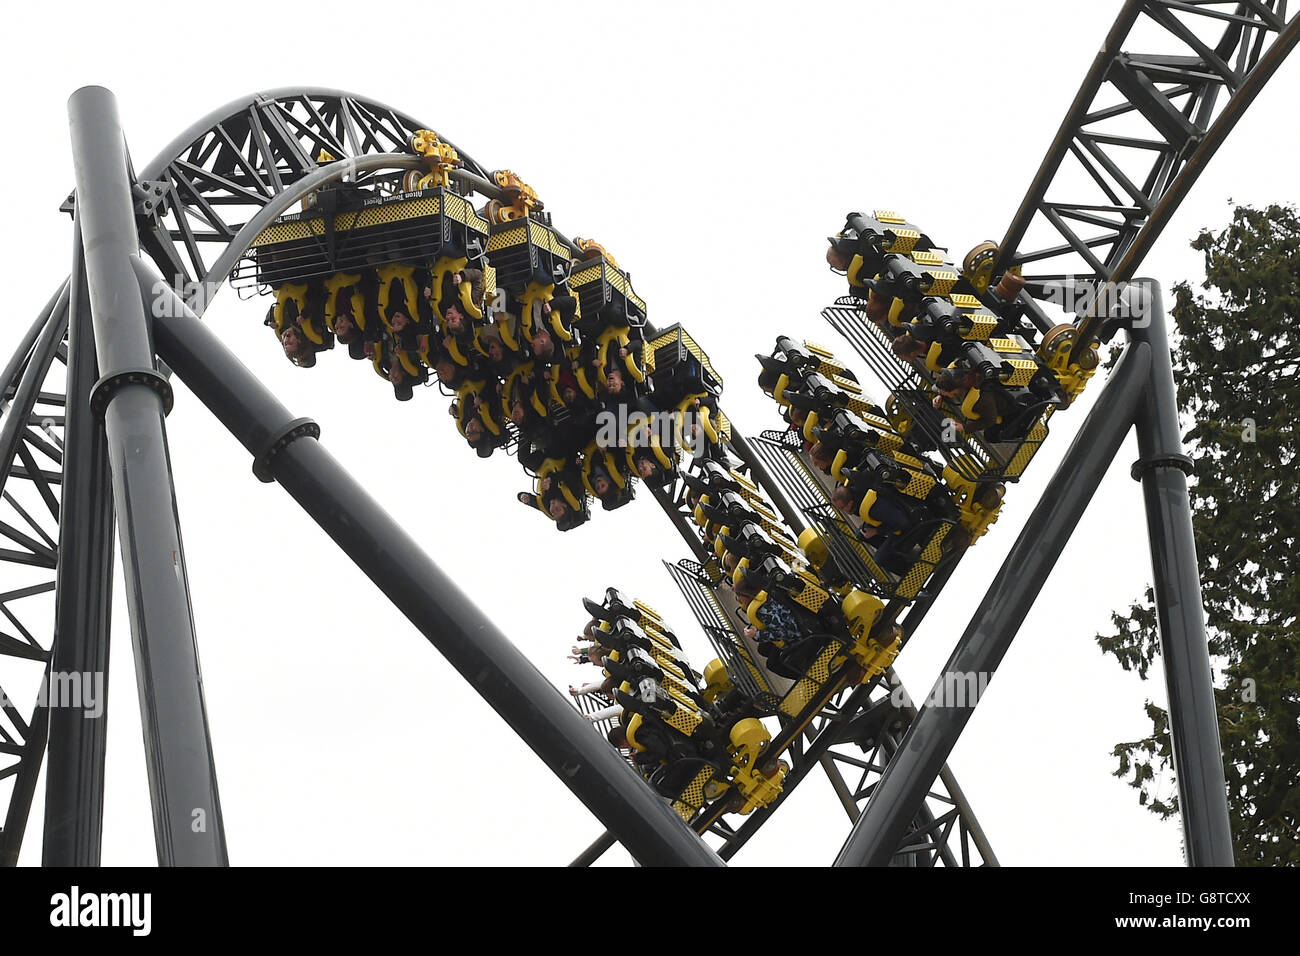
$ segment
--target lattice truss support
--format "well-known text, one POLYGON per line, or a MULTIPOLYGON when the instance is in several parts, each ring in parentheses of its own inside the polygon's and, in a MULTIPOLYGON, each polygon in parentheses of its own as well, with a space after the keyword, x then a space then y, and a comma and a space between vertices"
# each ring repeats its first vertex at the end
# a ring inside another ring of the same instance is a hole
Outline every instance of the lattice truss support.
POLYGON ((1300 36, 1300 17, 1288 13, 1286 0, 1219 1, 1129 0, 1108 36, 1002 242, 1002 266, 1022 265, 1034 294, 1052 296, 1052 285, 1065 280, 1129 280, 1215 150, 1300 36))
MULTIPOLYGON (((141 233, 144 245, 165 276, 178 276, 188 281, 204 277, 212 263, 248 219, 285 187, 317 169, 323 152, 333 159, 408 150, 412 134, 422 127, 412 119, 392 109, 336 92, 296 92, 284 95, 260 94, 241 111, 220 119, 191 142, 181 145, 174 157, 143 172, 142 179, 163 185, 164 200, 152 226, 141 233)), ((485 172, 461 151, 464 168, 481 176, 485 172)))
MULTIPOLYGON (((826 776, 852 824, 857 820, 915 713, 896 704, 898 680, 891 670, 871 684, 843 690, 817 714, 786 752, 792 770, 786 775, 782 798, 766 809, 758 810, 733 827, 729 818, 720 819, 705 834, 723 859, 731 859, 812 771, 821 770, 826 776)), ((890 865, 960 867, 997 865, 997 861, 955 781, 947 771, 935 782, 890 865)))
POLYGON ((68 350, 62 336, 67 311, 58 308, 54 322, 33 339, 25 353, 16 356, 3 384, 3 416, 0 420, 0 488, 0 575, 0 743, 0 822, 0 866, 15 863, 45 746, 47 711, 38 704, 51 660, 64 440, 64 386, 68 350))

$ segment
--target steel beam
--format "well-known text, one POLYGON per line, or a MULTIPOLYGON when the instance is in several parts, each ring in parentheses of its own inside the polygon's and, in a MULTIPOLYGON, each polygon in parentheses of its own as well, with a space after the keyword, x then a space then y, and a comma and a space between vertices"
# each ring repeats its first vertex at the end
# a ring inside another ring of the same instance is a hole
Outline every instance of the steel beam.
POLYGON ((712 556, 705 547, 700 538, 679 507, 675 504, 673 492, 652 484, 647 486, 655 499, 697 559, 704 565, 712 560, 712 556))
POLYGON ((42 862, 48 866, 99 866, 101 849, 113 560, 114 511, 104 429, 91 413, 90 394, 98 375, 90 305, 84 268, 80 228, 76 229, 69 291, 70 309, 63 480, 60 515, 52 679, 47 681, 46 707, 50 707, 42 862), (93 687, 96 697, 92 713, 72 701, 56 699, 56 689, 93 687))
POLYGON ((1026 193, 1001 243, 997 272, 1011 265, 1033 217, 1040 209, 1045 195, 1069 150, 1077 130, 1083 123, 1090 106, 1125 38, 1142 10, 1144 0, 1127 0, 1084 78, 1026 193))
POLYGON ((738 431, 733 420, 732 447, 747 466, 752 480, 763 489, 791 529, 795 540, 809 526, 806 518, 789 498, 784 488, 769 471, 759 455, 755 451, 745 436, 738 431))
POLYGON ((1191 866, 1232 866, 1234 859, 1222 755, 1187 481, 1192 465, 1183 452, 1169 345, 1159 285, 1142 279, 1134 285, 1145 289, 1143 304, 1150 314, 1132 331, 1133 339, 1149 344, 1152 356, 1146 397, 1138 409, 1136 424, 1140 459, 1132 471, 1142 484, 1152 558, 1155 596, 1162 657, 1168 691, 1170 725, 1187 861, 1191 866))
MULTIPOLYGON (((16 867, 44 754, 49 722, 49 708, 37 705, 29 724, 18 728, 24 731, 24 750, 5 817, 0 828, 0 867, 16 867)), ((52 662, 47 661, 42 686, 48 682, 52 662)))
MULTIPOLYGON (((14 386, 13 396, 6 396, 7 405, 0 421, 0 492, 4 489, 11 472, 9 468, 23 441, 30 414, 37 403, 47 370, 65 334, 68 316, 67 307, 68 289, 66 281, 61 290, 51 301, 43 315, 38 332, 29 346, 30 352, 22 376, 14 386)), ((22 362, 11 362, 15 376, 22 362)), ((0 384, 7 391, 10 383, 6 381, 0 384)))
POLYGON ((60 303, 66 301, 67 284, 65 280, 18 342, 14 351, 0 375, 0 410, 7 410, 10 388, 17 388, 16 380, 20 371, 31 356, 31 350, 41 333, 46 330, 49 321, 57 308, 63 308, 60 303))
POLYGON ((941 674, 931 695, 943 694, 936 707, 928 701, 920 709, 837 858, 835 866, 887 865, 971 715, 978 700, 949 700, 943 689, 966 685, 967 675, 991 679, 1131 426, 1151 367, 1150 347, 1142 341, 1129 345, 1040 499, 941 674))
MULTIPOLYGON (((68 284, 64 282, 20 343, 19 350, 7 365, 0 386, 8 403, 0 420, 0 491, 4 490, 10 476, 16 473, 15 459, 23 449, 24 437, 29 418, 40 396, 40 390, 67 326, 68 284)), ((27 726, 17 728, 23 732, 23 749, 5 816, 0 827, 0 866, 16 866, 47 744, 49 710, 38 703, 27 726)), ((47 659, 44 683, 49 679, 51 660, 47 659)), ((57 515, 58 502, 50 500, 51 512, 57 515)))
MULTIPOLYGON (((720 860, 593 728, 420 547, 316 441, 314 425, 294 418, 174 293, 164 291, 170 302, 154 329, 159 355, 254 457, 258 475, 277 481, 578 797, 644 865, 722 865, 720 860)), ((140 293, 152 296, 160 277, 141 260, 135 260, 140 293)))
POLYGON ((130 261, 140 248, 125 144, 113 95, 99 86, 77 90, 68 101, 76 185, 76 217, 81 231, 96 350, 103 375, 94 392, 104 417, 131 624, 158 857, 161 865, 225 865, 227 856, 213 754, 208 729, 191 606, 164 423, 166 383, 155 370, 146 309, 130 261))
POLYGON ((606 831, 568 865, 572 868, 583 868, 591 866, 608 850, 616 844, 617 840, 613 833, 606 831))

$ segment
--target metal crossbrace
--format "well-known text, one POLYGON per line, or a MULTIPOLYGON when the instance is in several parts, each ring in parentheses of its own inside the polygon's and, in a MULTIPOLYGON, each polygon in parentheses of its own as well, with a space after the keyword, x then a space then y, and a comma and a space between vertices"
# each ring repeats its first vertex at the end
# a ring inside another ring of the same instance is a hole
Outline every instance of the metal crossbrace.
MULTIPOLYGON (((974 825, 968 809, 949 793, 940 778, 929 790, 891 864, 895 866, 964 867, 996 865, 996 858, 985 858, 972 838, 974 825)), ((871 797, 908 724, 904 721, 881 731, 855 752, 832 746, 820 759, 851 821, 856 821, 866 803, 871 797)))
MULTIPOLYGON (((318 168, 322 152, 339 159, 365 154, 407 151, 414 132, 424 127, 418 121, 387 107, 331 90, 259 93, 241 110, 219 118, 140 177, 165 184, 164 212, 142 235, 144 247, 165 275, 181 282, 200 280, 244 223, 282 189, 318 168)), ((483 178, 488 173, 461 151, 465 169, 483 178)), ((382 178, 375 173, 357 176, 357 182, 382 178)))
MULTIPOLYGON (((851 821, 856 820, 914 714, 909 707, 896 707, 890 695, 900 685, 891 670, 885 679, 839 692, 814 719, 784 754, 791 766, 785 778, 782 794, 773 804, 753 812, 737 826, 722 817, 706 831, 721 857, 730 861, 813 769, 823 770, 851 821)), ((998 866, 996 856, 979 848, 988 845, 963 795, 954 796, 942 781, 936 781, 892 863, 896 866, 998 866)))
POLYGON ((1002 241, 999 268, 1022 265, 1035 295, 1051 298, 1061 282, 1124 281, 1131 278, 1177 206, 1242 113, 1300 37, 1300 16, 1288 15, 1286 0, 1250 0, 1246 2, 1128 0, 1067 114, 1002 241), (1127 51, 1130 35, 1153 36, 1147 54, 1127 51))
MULTIPOLYGON (((3 415, 0 421, 6 441, 0 468, 0 587, 0 775, 0 865, 15 865, 44 752, 48 711, 38 703, 51 660, 58 547, 65 415, 63 387, 67 357, 60 328, 34 340, 12 376, 3 385, 3 415)), ((64 321, 64 313, 51 321, 64 321)))

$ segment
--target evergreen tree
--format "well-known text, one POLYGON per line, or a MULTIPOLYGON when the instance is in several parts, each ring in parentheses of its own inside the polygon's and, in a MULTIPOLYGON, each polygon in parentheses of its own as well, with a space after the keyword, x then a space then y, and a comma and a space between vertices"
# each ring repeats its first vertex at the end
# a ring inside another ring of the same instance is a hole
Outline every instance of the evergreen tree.
MULTIPOLYGON (((1215 672, 1216 696, 1237 864, 1242 865, 1300 865, 1300 555, 1297 551, 1300 503, 1297 413, 1300 401, 1300 218, 1295 207, 1274 206, 1261 210, 1238 206, 1228 227, 1217 234, 1204 230, 1191 246, 1204 254, 1206 278, 1198 295, 1186 282, 1176 286, 1172 316, 1176 325, 1174 367, 1188 450, 1196 462, 1190 499, 1215 672)), ((1176 797, 1164 802, 1153 796, 1158 775, 1169 771, 1172 756, 1166 711, 1147 701, 1151 735, 1116 746, 1117 773, 1139 791, 1139 801, 1164 818, 1178 811, 1176 797)), ((1141 601, 1112 619, 1116 633, 1096 638, 1103 649, 1145 679, 1159 649, 1152 590, 1141 601)))

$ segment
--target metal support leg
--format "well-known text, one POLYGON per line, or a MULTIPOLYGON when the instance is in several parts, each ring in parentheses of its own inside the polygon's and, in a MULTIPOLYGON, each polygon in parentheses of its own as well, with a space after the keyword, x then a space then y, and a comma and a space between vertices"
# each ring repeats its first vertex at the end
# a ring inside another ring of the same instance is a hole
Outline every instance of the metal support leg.
POLYGON ((599 859, 604 853, 615 845, 618 840, 611 832, 607 831, 599 837, 585 850, 569 864, 570 867, 579 868, 589 867, 599 859))
MULTIPOLYGON (((230 352, 215 333, 200 322, 170 290, 170 304, 154 328, 159 355, 253 455, 258 476, 276 480, 532 748, 545 763, 644 865, 721 865, 721 861, 616 752, 483 613, 315 439, 315 426, 303 419, 296 420, 230 352)), ((159 276, 137 258, 139 293, 150 295, 159 276)))
MULTIPOLYGON (((929 835, 923 839, 928 839, 940 859, 946 867, 954 868, 958 866, 957 861, 946 841, 941 840, 939 833, 932 831, 936 819, 928 804, 923 798, 913 822, 919 828, 911 832, 924 831, 929 835)), ((887 761, 891 760, 899 748, 899 743, 890 732, 883 732, 881 752, 887 761)), ((890 862, 890 866, 916 867, 920 865, 919 861, 920 857, 917 852, 902 854, 896 852, 894 859, 890 862)), ((940 777, 947 771, 946 764, 941 771, 940 777)), ((997 865, 995 860, 991 865, 997 865)))
POLYGON ((1133 339, 1149 343, 1152 355, 1149 383, 1136 420, 1140 460, 1134 467, 1134 477, 1141 480, 1146 509, 1162 657, 1168 690, 1170 724, 1187 860, 1191 866, 1233 866, 1233 851, 1219 731, 1186 476, 1192 465, 1183 453, 1171 359, 1159 286, 1151 280, 1140 280, 1145 289, 1143 304, 1149 311, 1149 320, 1133 330, 1133 339))
POLYGON ((858 807, 851 790, 844 779, 830 754, 826 753, 819 757, 817 761, 825 773, 836 795, 847 814, 851 823, 856 822, 861 812, 858 807))
POLYGON ((114 97, 105 89, 87 86, 68 100, 76 182, 75 210, 84 243, 85 264, 98 358, 103 377, 95 388, 91 407, 103 408, 133 640, 158 855, 162 865, 225 865, 227 855, 195 640, 195 634, 164 424, 167 383, 155 370, 145 308, 129 259, 140 249, 127 158, 114 97))
POLYGON ((90 411, 90 392, 98 376, 90 306, 86 285, 80 229, 75 231, 73 265, 70 282, 69 346, 63 481, 60 516, 52 679, 47 682, 47 704, 50 708, 42 863, 48 866, 99 866, 101 848, 113 555, 114 511, 104 429, 90 411), (81 701, 58 699, 73 688, 81 689, 81 701))
MULTIPOLYGON (((66 283, 42 314, 37 334, 28 347, 29 354, 21 356, 27 363, 22 376, 10 396, 6 390, 0 424, 0 491, 3 491, 10 475, 9 466, 22 443, 31 412, 37 402, 45 378, 44 371, 50 364, 66 332, 68 317, 68 292, 66 283)), ((23 362, 11 362, 6 374, 16 375, 23 362)), ((0 381, 0 387, 7 387, 10 383, 8 379, 0 381)))
MULTIPOLYGON (((1128 347, 1042 496, 937 681, 936 691, 966 685, 968 676, 991 678, 1128 432, 1145 388, 1151 362, 1150 347, 1137 341, 1128 347)), ((887 865, 978 702, 942 699, 942 706, 924 705, 909 728, 835 862, 836 866, 887 865)))

